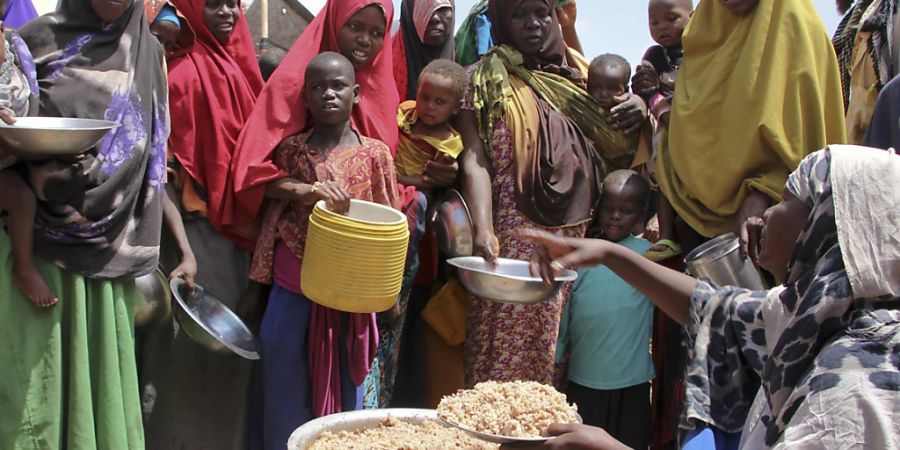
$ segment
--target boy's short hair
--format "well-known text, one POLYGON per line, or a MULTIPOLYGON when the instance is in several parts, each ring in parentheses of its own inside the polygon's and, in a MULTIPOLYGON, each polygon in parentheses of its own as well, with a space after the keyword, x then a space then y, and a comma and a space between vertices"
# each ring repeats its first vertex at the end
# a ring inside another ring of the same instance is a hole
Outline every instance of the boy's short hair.
POLYGON ((263 79, 267 81, 286 55, 286 50, 276 46, 272 46, 264 49, 258 58, 258 63, 263 79))
POLYGON ((642 209, 646 209, 649 205, 651 194, 651 187, 647 180, 637 172, 633 170, 624 169, 614 171, 606 176, 603 181, 603 190, 612 189, 625 189, 627 188, 632 189, 632 194, 638 196, 642 209))
POLYGON ((419 81, 427 74, 433 74, 447 79, 451 81, 454 92, 460 100, 464 98, 468 82, 468 77, 465 68, 459 64, 449 59, 435 59, 424 67, 419 77, 419 81))
MULTIPOLYGON (((694 4, 693 0, 675 0, 678 5, 686 7, 689 11, 694 11, 694 4)), ((652 5, 655 1, 656 0, 650 0, 650 4, 652 5)))
POLYGON ((631 76, 631 67, 628 61, 622 56, 617 54, 607 53, 608 54, 603 54, 593 59, 589 66, 588 75, 597 68, 603 66, 611 68, 615 68, 622 67, 626 74, 624 81, 625 86, 627 89, 631 76))

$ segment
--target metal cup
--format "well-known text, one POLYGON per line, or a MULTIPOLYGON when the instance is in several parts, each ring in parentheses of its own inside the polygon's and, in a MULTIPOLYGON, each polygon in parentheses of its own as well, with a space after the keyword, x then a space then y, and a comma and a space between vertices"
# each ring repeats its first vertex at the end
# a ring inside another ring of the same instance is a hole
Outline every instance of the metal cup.
POLYGON ((688 254, 685 258, 685 263, 689 273, 698 278, 705 278, 720 286, 730 285, 753 290, 764 290, 765 286, 756 268, 750 259, 741 257, 739 249, 740 242, 734 233, 728 233, 715 238, 701 245, 688 254))

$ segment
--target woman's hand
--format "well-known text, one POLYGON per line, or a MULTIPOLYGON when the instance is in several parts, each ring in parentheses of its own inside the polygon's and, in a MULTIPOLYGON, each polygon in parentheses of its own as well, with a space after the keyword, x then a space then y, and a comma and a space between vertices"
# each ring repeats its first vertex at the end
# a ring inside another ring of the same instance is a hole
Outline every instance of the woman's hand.
POLYGON ((744 201, 738 215, 738 235, 740 238, 740 244, 741 252, 744 257, 750 257, 753 262, 757 264, 761 232, 763 227, 763 216, 765 212, 771 204, 771 199, 767 196, 755 190, 751 189, 744 201))
POLYGON ((497 260, 499 253, 499 242, 493 231, 484 230, 476 232, 473 247, 473 255, 482 257, 493 267, 497 266, 497 260))
POLYGON ((459 171, 459 164, 455 159, 447 155, 441 155, 438 159, 430 160, 425 164, 423 175, 423 182, 432 187, 440 187, 447 188, 452 186, 456 181, 459 171))
POLYGON ((520 237, 534 241, 540 246, 532 258, 531 271, 535 276, 539 276, 548 284, 553 283, 555 273, 564 269, 573 269, 581 267, 591 267, 601 263, 605 254, 606 245, 616 245, 599 239, 587 239, 565 238, 555 236, 543 231, 533 230, 527 230, 520 233, 520 237))
POLYGON ((644 125, 648 116, 647 104, 636 94, 626 93, 613 99, 617 104, 610 112, 610 118, 613 128, 617 130, 621 130, 627 134, 633 134, 638 132, 644 125))
POLYGON ((575 25, 577 17, 577 9, 576 0, 570 0, 570 1, 560 6, 556 7, 558 21, 561 27, 572 27, 575 25))
POLYGON ((169 274, 169 279, 180 278, 185 281, 189 293, 193 293, 194 289, 195 278, 198 270, 197 262, 193 253, 186 253, 182 255, 180 264, 169 274))
POLYGON ((632 91, 642 97, 648 98, 658 92, 659 88, 659 76, 652 64, 648 61, 642 61, 637 67, 634 75, 632 78, 632 91))
POLYGON ((501 450, 624 450, 629 448, 615 439, 601 428, 580 424, 552 424, 548 430, 550 435, 557 437, 538 444, 529 443, 513 444, 508 444, 501 446, 501 450))

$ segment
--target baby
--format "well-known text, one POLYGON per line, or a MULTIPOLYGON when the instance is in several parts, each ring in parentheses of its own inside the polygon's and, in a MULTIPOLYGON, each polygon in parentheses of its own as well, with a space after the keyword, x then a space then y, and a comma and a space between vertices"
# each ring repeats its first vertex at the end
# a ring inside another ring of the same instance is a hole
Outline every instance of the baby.
POLYGON ((395 163, 398 181, 402 184, 415 186, 420 191, 429 192, 438 184, 428 175, 427 167, 433 161, 452 163, 462 151, 463 147, 461 136, 449 122, 459 112, 466 87, 467 79, 465 69, 454 61, 439 59, 433 61, 424 68, 420 76, 416 100, 402 103, 399 107, 398 122, 400 137, 395 163))
POLYGON ((634 92, 645 99, 654 115, 663 125, 668 126, 668 115, 676 77, 683 55, 682 36, 693 11, 692 0, 650 0, 648 10, 650 35, 657 44, 649 48, 645 53, 641 64, 637 67, 633 82, 634 92))
POLYGON ((169 4, 164 4, 156 17, 150 25, 150 30, 164 48, 167 61, 179 55, 181 50, 178 45, 181 37, 181 21, 178 17, 175 9, 169 4))
MULTIPOLYGON (((19 161, 12 155, 0 148, 0 193, 0 211, 7 213, 6 226, 10 238, 13 261, 13 282, 35 306, 45 307, 54 305, 58 301, 55 294, 48 286, 34 264, 32 252, 34 222, 37 205, 35 195, 17 170, 19 161)), ((0 53, 0 118, 8 124, 14 124, 16 116, 26 116, 33 101, 31 88, 27 79, 20 67, 21 58, 28 56, 14 52, 8 36, 3 41, 3 49, 0 53)), ((0 8, 5 8, 7 2, 0 0, 0 8)))
POLYGON ((628 86, 631 75, 631 67, 625 58, 616 54, 604 54, 595 58, 591 63, 588 70, 588 91, 593 98, 598 101, 603 109, 608 113, 617 103, 616 98, 621 96, 628 92, 628 86))

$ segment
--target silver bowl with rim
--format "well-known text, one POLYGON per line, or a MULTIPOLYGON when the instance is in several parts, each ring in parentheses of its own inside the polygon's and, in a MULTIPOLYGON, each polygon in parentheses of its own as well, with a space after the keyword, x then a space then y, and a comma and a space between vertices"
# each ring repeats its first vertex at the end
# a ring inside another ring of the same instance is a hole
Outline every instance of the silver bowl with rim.
POLYGON ((472 220, 466 204, 461 194, 453 189, 449 189, 432 207, 429 223, 437 238, 438 246, 443 253, 450 257, 468 256, 472 254, 474 245, 474 236, 472 220))
POLYGON ((246 359, 254 360, 260 359, 258 342, 252 333, 242 320, 222 302, 206 292, 203 287, 195 283, 193 293, 189 293, 185 281, 180 278, 173 278, 170 282, 170 287, 176 300, 175 317, 179 324, 191 339, 205 348, 215 353, 223 355, 230 355, 235 354, 246 359))
POLYGON ((118 123, 106 120, 50 117, 19 117, 14 124, 10 125, 0 120, 0 142, 2 148, 22 160, 41 160, 58 156, 73 155, 85 152, 93 147, 110 131, 118 127, 118 123))
POLYGON ((140 331, 145 331, 157 327, 169 319, 172 314, 172 295, 167 278, 159 267, 150 273, 136 278, 135 284, 141 295, 140 301, 135 308, 134 327, 140 331))
POLYGON ((577 277, 577 272, 570 270, 565 270, 555 276, 555 282, 549 285, 543 282, 541 278, 533 276, 530 270, 530 262, 509 259, 499 258, 497 267, 492 267, 481 257, 470 256, 464 257, 450 258, 447 262, 458 269, 459 279, 468 292, 478 297, 506 303, 525 304, 541 303, 553 297, 566 282, 574 281, 577 277))
POLYGON ((322 433, 327 431, 332 433, 361 431, 379 426, 388 417, 415 424, 419 424, 428 421, 443 423, 438 419, 435 409, 417 409, 397 408, 395 409, 377 409, 353 411, 334 414, 318 418, 306 423, 295 430, 289 438, 287 448, 289 450, 304 450, 310 447, 319 437, 322 433))

